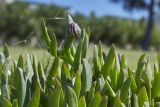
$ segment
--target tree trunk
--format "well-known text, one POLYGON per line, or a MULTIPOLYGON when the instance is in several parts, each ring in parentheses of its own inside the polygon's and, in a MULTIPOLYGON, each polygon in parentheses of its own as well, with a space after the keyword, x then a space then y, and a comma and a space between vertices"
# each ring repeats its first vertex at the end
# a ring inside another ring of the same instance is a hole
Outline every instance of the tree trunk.
POLYGON ((146 29, 142 43, 142 49, 145 50, 149 50, 149 46, 152 33, 153 26, 154 20, 154 0, 151 0, 150 6, 149 7, 149 11, 148 9, 149 13, 148 20, 146 29))

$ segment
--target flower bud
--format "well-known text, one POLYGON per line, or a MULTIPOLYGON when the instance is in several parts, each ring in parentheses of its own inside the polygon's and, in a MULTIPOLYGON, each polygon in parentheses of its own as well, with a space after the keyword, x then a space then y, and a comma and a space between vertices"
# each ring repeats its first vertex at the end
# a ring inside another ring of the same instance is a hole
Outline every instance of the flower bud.
POLYGON ((69 15, 68 16, 68 34, 74 37, 79 38, 81 35, 81 29, 77 23, 73 21, 72 17, 69 15))

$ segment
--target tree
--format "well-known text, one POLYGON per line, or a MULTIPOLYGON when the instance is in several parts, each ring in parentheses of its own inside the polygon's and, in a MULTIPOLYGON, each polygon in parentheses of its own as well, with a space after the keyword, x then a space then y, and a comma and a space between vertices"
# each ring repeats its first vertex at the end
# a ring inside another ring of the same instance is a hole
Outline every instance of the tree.
POLYGON ((148 17, 146 29, 144 34, 144 38, 143 38, 142 42, 141 46, 142 44, 142 49, 147 50, 149 50, 149 46, 150 40, 152 33, 153 26, 154 22, 154 12, 155 4, 155 0, 149 0, 151 1, 145 0, 110 0, 113 2, 122 2, 125 9, 128 10, 139 9, 137 10, 142 9, 148 11, 148 17))

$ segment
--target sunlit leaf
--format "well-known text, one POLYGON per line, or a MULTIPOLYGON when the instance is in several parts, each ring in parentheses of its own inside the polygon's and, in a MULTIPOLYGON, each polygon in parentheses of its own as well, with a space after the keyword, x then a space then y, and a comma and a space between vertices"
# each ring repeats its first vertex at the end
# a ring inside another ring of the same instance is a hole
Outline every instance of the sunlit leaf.
POLYGON ((148 97, 147 92, 145 87, 143 87, 139 90, 138 95, 138 99, 139 107, 142 107, 146 101, 147 103, 148 101, 148 97))
POLYGON ((154 81, 153 87, 152 90, 152 97, 155 98, 159 96, 160 96, 160 83, 159 85, 160 81, 160 73, 159 71, 154 81))
POLYGON ((121 88, 120 91, 121 91, 120 96, 121 101, 125 104, 126 104, 126 102, 128 95, 129 89, 131 82, 131 77, 129 77, 124 83, 121 88))
POLYGON ((74 87, 75 92, 77 96, 77 98, 79 98, 81 90, 81 77, 79 71, 78 73, 77 71, 76 76, 74 87))
POLYGON ((99 107, 107 107, 108 101, 108 97, 106 96, 105 95, 102 99, 100 104, 99 107))
POLYGON ((12 105, 10 101, 6 99, 4 101, 4 107, 12 107, 12 105))
POLYGON ((102 98, 100 93, 98 92, 97 92, 94 97, 89 106, 90 107, 98 107, 100 103, 102 98))
POLYGON ((23 70, 20 68, 18 68, 16 73, 15 76, 16 91, 17 92, 18 102, 19 107, 23 107, 24 102, 26 93, 26 82, 24 78, 23 70))
POLYGON ((53 90, 51 88, 49 91, 49 105, 48 103, 49 106, 47 107, 59 107, 60 98, 61 92, 62 91, 61 87, 57 87, 57 88, 53 90))
POLYGON ((86 103, 85 98, 83 95, 79 100, 78 107, 86 107, 86 103))
POLYGON ((93 76, 92 70, 90 65, 86 59, 83 59, 83 65, 82 78, 82 92, 83 94, 88 91, 90 91, 90 90, 92 83, 92 74, 93 76))
POLYGON ((33 94, 32 98, 28 104, 28 106, 26 107, 39 107, 40 95, 40 88, 38 87, 37 86, 33 94))
POLYGON ((78 107, 78 102, 77 97, 75 92, 71 87, 67 86, 66 85, 65 92, 65 97, 67 101, 68 106, 71 107, 78 107))
POLYGON ((42 29, 43 33, 43 37, 45 41, 46 45, 47 48, 51 47, 50 46, 51 41, 49 36, 48 33, 46 25, 44 19, 42 20, 43 22, 42 29))
POLYGON ((104 64, 102 68, 102 71, 101 72, 105 79, 107 78, 107 77, 110 73, 113 67, 115 58, 115 50, 114 46, 112 46, 108 54, 106 59, 105 60, 104 64))
POLYGON ((52 40, 51 38, 50 51, 51 55, 53 55, 53 56, 57 57, 57 42, 55 34, 53 32, 52 40))
POLYGON ((77 48, 75 55, 74 62, 74 70, 76 73, 79 69, 79 67, 81 63, 81 59, 82 55, 81 57, 82 47, 82 41, 80 41, 77 48))

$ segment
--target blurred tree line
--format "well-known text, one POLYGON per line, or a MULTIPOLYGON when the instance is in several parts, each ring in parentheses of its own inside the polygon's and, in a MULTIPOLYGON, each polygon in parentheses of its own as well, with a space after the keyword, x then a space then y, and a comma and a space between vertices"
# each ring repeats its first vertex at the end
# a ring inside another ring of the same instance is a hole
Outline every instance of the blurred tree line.
MULTIPOLYGON (((63 39, 66 32, 66 20, 58 20, 54 19, 55 15, 59 15, 56 17, 60 17, 65 18, 65 11, 68 9, 52 5, 32 4, 19 2, 15 2, 11 4, 6 4, 0 5, 0 42, 1 46, 4 43, 13 44, 18 41, 22 40, 26 40, 30 42, 34 41, 35 39, 37 43, 41 45, 41 37, 42 33, 41 30, 42 18, 45 18, 46 24, 50 33, 51 36, 54 31, 56 34, 58 39, 61 40, 63 39)), ((91 29, 91 41, 96 42, 100 40, 105 44, 109 45, 113 43, 118 45, 120 47, 125 47, 129 45, 135 48, 140 46, 141 42, 143 38, 144 32, 146 25, 146 21, 145 19, 137 20, 121 19, 123 18, 112 17, 108 16, 98 17, 93 13, 91 13, 89 17, 88 15, 87 17, 80 13, 75 13, 73 16, 74 20, 79 23, 81 27, 85 27, 84 28, 89 26, 91 29)), ((156 24, 154 24, 153 28, 153 32, 151 38, 150 46, 154 46, 157 50, 160 46, 160 40, 158 28, 156 24)))
POLYGON ((125 10, 129 10, 131 12, 133 10, 144 10, 148 12, 148 16, 147 20, 146 29, 144 35, 144 37, 142 41, 142 45, 141 43, 143 49, 145 50, 149 50, 149 45, 152 34, 152 30, 154 22, 154 19, 156 7, 158 7, 158 6, 160 2, 159 0, 109 0, 116 3, 117 2, 122 3, 125 10))

